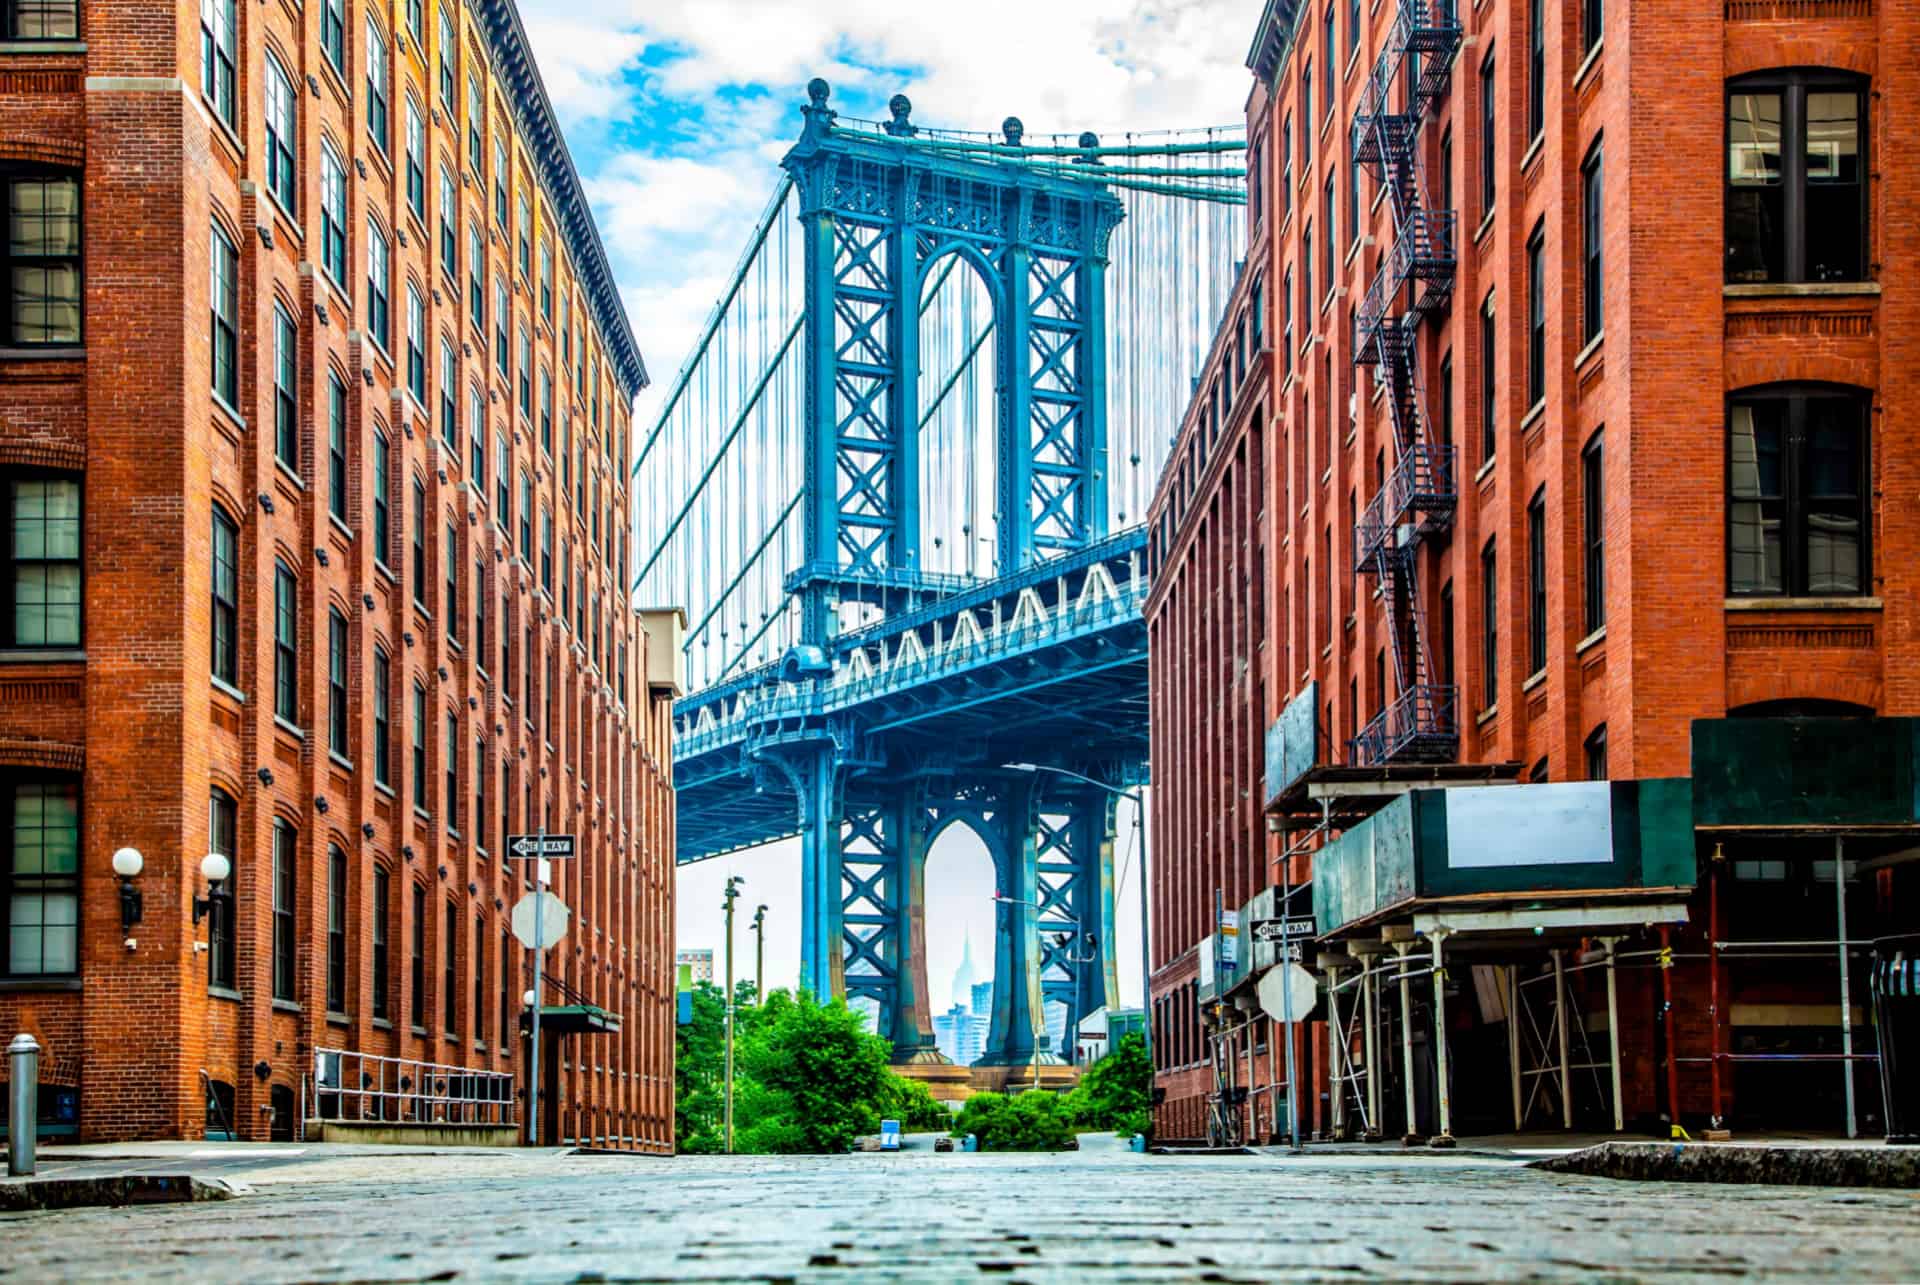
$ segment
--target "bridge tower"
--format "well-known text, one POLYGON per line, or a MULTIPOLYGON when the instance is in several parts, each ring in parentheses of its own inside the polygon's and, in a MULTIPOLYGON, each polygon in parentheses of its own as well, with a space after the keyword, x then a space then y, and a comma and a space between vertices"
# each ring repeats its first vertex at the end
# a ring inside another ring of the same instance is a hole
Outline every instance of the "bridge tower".
MULTIPOLYGON (((902 96, 882 130, 837 128, 826 81, 809 84, 802 137, 781 162, 795 184, 804 257, 804 559, 784 583, 800 614, 799 642, 781 660, 780 679, 790 684, 831 683, 836 638, 933 604, 962 586, 923 569, 927 530, 918 502, 921 459, 917 323, 924 286, 951 256, 985 285, 994 317, 995 571, 1004 578, 1107 536, 1106 249, 1123 207, 1101 181, 1097 138, 1081 136, 1087 150, 1025 148, 1020 122, 1009 118, 997 145, 948 143, 920 133, 902 96)), ((1084 1014, 1119 1001, 1112 949, 1114 798, 1047 772, 1010 771, 965 743, 904 752, 857 721, 805 718, 758 735, 746 750, 758 775, 792 789, 803 850, 802 983, 819 995, 869 1001, 899 1063, 936 1062, 924 961, 924 863, 932 842, 949 824, 973 827, 993 857, 997 888, 994 1004, 984 1063, 1017 1066, 1058 1057, 1046 1044, 1045 1005, 1066 1005, 1068 1040, 1084 1014)))

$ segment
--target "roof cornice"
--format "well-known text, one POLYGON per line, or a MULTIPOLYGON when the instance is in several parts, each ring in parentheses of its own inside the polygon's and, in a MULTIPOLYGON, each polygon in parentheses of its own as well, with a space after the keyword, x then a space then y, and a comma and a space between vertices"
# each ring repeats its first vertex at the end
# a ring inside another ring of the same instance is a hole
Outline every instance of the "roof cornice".
POLYGON ((628 399, 651 383, 622 302, 602 241, 537 66, 514 0, 465 0, 480 19, 499 75, 512 89, 511 104, 523 134, 535 156, 547 192, 555 206, 578 273, 584 283, 617 376, 628 399))

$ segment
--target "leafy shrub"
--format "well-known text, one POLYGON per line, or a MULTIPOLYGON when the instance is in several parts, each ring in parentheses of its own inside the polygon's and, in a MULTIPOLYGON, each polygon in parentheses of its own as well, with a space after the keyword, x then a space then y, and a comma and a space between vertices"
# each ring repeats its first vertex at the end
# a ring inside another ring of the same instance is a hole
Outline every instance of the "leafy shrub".
POLYGON ((955 1122, 954 1133, 959 1136, 974 1134, 982 1151, 1055 1151, 1069 1149, 1074 1143, 1074 1125, 1060 1094, 1036 1089, 1011 1098, 995 1093, 978 1093, 968 1099, 955 1122))

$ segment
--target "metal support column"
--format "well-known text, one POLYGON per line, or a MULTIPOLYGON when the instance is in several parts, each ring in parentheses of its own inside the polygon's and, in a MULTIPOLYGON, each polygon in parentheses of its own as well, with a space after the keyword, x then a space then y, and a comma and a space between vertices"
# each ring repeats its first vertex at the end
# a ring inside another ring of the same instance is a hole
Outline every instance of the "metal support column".
POLYGON ((1345 1030, 1340 1021, 1338 981, 1340 969, 1330 966, 1326 969, 1328 1013, 1328 1041, 1333 1055, 1330 1059, 1332 1077, 1331 1128, 1335 1138, 1344 1138, 1345 1110, 1346 1096, 1351 1079, 1350 1050, 1345 1030))
POLYGON ((1369 1133, 1376 1136, 1382 1132, 1380 1110, 1380 1088, 1378 1071, 1377 992, 1372 955, 1363 956, 1362 1002, 1364 1006, 1364 1043, 1366 1066, 1366 1089, 1368 1108, 1369 1133))
POLYGON ((1556 948, 1551 952, 1555 986, 1555 1022, 1558 1057, 1561 1106, 1564 1128, 1570 1131, 1573 1127, 1573 1109, 1571 1095, 1571 1069, 1569 1053, 1568 1009, 1568 995, 1564 967, 1564 952, 1556 948))
POLYGON ((1506 1000, 1512 1105, 1514 1129, 1516 1133, 1522 1131, 1524 1120, 1521 1059, 1521 1041, 1517 966, 1509 964, 1503 968, 1506 978, 1506 1000))
POLYGON ((1858 1137, 1855 1094, 1851 1008, 1849 951, 1845 872, 1845 838, 1837 835, 1834 839, 1834 870, 1837 916, 1840 1014, 1847 1135, 1850 1139, 1858 1137))
POLYGON ((1419 1140, 1413 1062, 1411 993, 1408 978, 1408 943, 1397 941, 1394 945, 1398 957, 1405 1119, 1404 1144, 1411 1145, 1419 1140))
POLYGON ((1617 983, 1617 950, 1618 938, 1609 937, 1602 939, 1607 954, 1606 967, 1609 1037, 1609 1056, 1613 1126, 1615 1133, 1624 1130, 1624 1110, 1622 1098, 1622 1081, 1617 983))
POLYGON ((1448 1053, 1444 989, 1446 977, 1443 956, 1444 931, 1436 929, 1432 934, 1434 1005, 1433 1021, 1436 1079, 1437 1123, 1438 1131, 1429 1144, 1445 1148, 1454 1145, 1451 1133, 1448 1053))

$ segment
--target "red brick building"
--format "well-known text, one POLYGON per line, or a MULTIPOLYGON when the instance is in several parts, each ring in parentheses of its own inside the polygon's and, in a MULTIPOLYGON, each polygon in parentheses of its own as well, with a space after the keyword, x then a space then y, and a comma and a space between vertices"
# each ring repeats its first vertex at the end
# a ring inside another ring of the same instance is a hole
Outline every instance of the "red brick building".
MULTIPOLYGON (((1606 6, 1602 0, 1428 5, 1271 0, 1249 50, 1250 254, 1153 507, 1154 1016, 1165 1136, 1208 1135, 1210 1110, 1261 1136, 1285 1117, 1276 1026, 1248 1010, 1243 954, 1236 984, 1213 990, 1216 900, 1229 913, 1283 880, 1341 900, 1310 856, 1414 788, 1519 780, 1506 788, 1521 833, 1530 807, 1584 800, 1616 837, 1639 814, 1647 870, 1674 836, 1648 828, 1670 779, 1692 798, 1670 885, 1570 874, 1572 859, 1536 852, 1513 862, 1570 862, 1533 884, 1519 875, 1383 898, 1331 934, 1324 921, 1319 953, 1349 977, 1435 934, 1468 955, 1396 1017, 1391 984, 1340 998, 1378 1020, 1364 1038, 1417 1044, 1418 1103, 1362 1128, 1434 1132, 1434 1084, 1474 1131, 1580 1118, 1841 1127, 1843 1099, 1865 1131, 1879 1114, 1863 944, 1893 930, 1913 896, 1913 801, 1894 780, 1911 755, 1920 619, 1907 556, 1920 454, 1897 428, 1918 389, 1903 353, 1920 340, 1920 281, 1900 269, 1917 180, 1874 158, 1893 154, 1911 14, 1853 1, 1606 6), (1444 920, 1474 914, 1552 913, 1534 952, 1444 920), (1567 997, 1541 1007, 1546 1053, 1508 1046, 1515 986, 1567 997), (1457 1036, 1451 1075, 1433 1071, 1435 1025, 1457 1036), (1850 747, 1877 747, 1817 782, 1808 771, 1850 747), (1556 1006, 1567 1013, 1573 1056, 1551 1049, 1556 1006), (1586 1039, 1590 1089, 1568 1081, 1586 1039), (1878 773, 1872 799, 1837 797, 1878 773), (1641 783, 1583 795, 1573 783, 1641 783)), ((1340 1020, 1323 998, 1300 1048, 1305 1128, 1353 1127, 1360 1031, 1328 1034, 1340 1020)))
POLYGON ((630 405, 646 374, 512 0, 344 0, 156 5, 147 0, 4 0, 0 63, 0 163, 11 277, 0 357, 0 487, 8 581, 0 655, 1 1028, 40 1039, 43 1124, 81 1139, 286 1135, 318 1114, 406 1122, 511 1119, 525 1111, 459 1101, 525 1094, 528 961, 508 922, 533 873, 503 849, 506 834, 544 828, 578 835, 579 859, 553 864, 572 928, 548 957, 545 1137, 667 1152, 672 1147, 672 801, 668 761, 674 618, 627 608, 630 405), (126 847, 143 855, 131 914, 112 857, 126 847), (226 856, 233 875, 215 890, 201 873, 203 853, 226 856))

